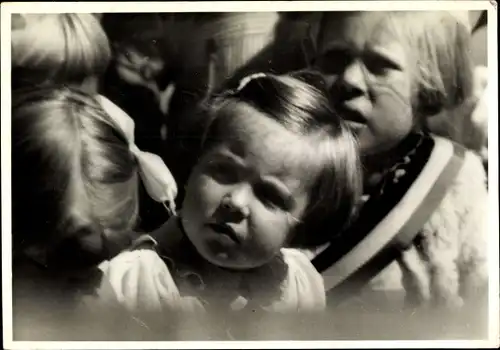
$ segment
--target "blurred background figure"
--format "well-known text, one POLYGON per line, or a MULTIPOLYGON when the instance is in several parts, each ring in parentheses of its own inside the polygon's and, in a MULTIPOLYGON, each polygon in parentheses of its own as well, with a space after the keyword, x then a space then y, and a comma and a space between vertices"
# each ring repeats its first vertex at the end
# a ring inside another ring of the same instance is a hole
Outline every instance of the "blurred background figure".
MULTIPOLYGON (((158 14, 129 14, 111 13, 102 15, 102 23, 111 43, 113 57, 100 85, 100 92, 126 112, 135 121, 135 139, 137 144, 141 149, 159 155, 162 159, 170 151, 165 142, 167 134, 167 102, 164 98, 164 91, 171 95, 172 77, 168 75, 172 70, 167 69, 166 65, 168 53, 164 44, 164 31, 163 18, 158 14)), ((163 223, 167 217, 164 207, 150 198, 141 183, 140 190, 140 216, 139 228, 146 231, 154 229, 163 223)))
POLYGON ((166 41, 175 62, 176 80, 176 89, 171 101, 169 110, 171 116, 168 134, 174 137, 184 115, 189 114, 196 104, 218 89, 240 67, 256 55, 273 40, 273 29, 278 20, 278 15, 273 12, 263 12, 261 13, 182 13, 174 14, 164 20, 166 41))
POLYGON ((108 69, 101 82, 101 93, 106 96, 120 107, 132 117, 136 124, 136 141, 139 146, 151 152, 159 153, 163 152, 161 130, 165 123, 165 116, 160 107, 161 91, 166 86, 160 86, 160 79, 165 66, 161 51, 161 45, 163 30, 161 18, 155 14, 105 14, 102 19, 102 23, 111 43, 113 57, 108 69))

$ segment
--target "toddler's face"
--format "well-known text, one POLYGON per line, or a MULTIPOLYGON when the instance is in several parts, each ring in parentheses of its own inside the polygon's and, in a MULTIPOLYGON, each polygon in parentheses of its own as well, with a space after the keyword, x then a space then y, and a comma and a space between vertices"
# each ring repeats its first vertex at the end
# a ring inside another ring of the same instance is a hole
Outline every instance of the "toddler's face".
POLYGON ((236 269, 247 269, 260 266, 272 259, 287 242, 290 232, 301 217, 307 205, 312 181, 317 173, 311 161, 313 152, 309 139, 295 135, 276 122, 263 115, 243 103, 236 106, 238 115, 224 125, 224 140, 215 145, 203 156, 195 167, 188 181, 182 212, 182 221, 187 235, 201 255, 210 262, 219 266, 236 269))
POLYGON ((411 86, 410 61, 405 52, 403 45, 387 29, 383 13, 358 13, 329 19, 323 29, 322 39, 318 44, 318 55, 313 65, 325 75, 336 110, 345 118, 358 137, 362 154, 374 154, 391 149, 409 133, 413 127, 413 116, 411 112, 411 86))

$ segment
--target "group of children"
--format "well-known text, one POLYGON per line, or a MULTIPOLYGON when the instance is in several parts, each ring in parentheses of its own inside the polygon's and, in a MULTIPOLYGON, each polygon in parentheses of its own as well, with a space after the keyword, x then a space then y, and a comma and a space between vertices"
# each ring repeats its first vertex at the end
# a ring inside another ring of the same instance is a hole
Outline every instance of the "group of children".
POLYGON ((46 306, 46 300, 66 300, 76 309, 85 294, 97 296, 87 308, 118 305, 128 314, 143 319, 162 313, 172 323, 172 315, 189 311, 320 311, 349 295, 371 291, 405 290, 406 305, 443 305, 454 308, 478 296, 487 284, 486 178, 477 155, 428 131, 427 118, 444 110, 452 110, 468 99, 472 89, 472 64, 468 58, 469 31, 463 22, 448 13, 379 13, 326 13, 314 32, 315 52, 307 70, 288 74, 257 73, 246 76, 235 87, 207 97, 186 120, 177 137, 180 146, 170 150, 188 169, 186 178, 175 181, 160 157, 145 151, 134 141, 134 120, 101 93, 97 83, 111 59, 110 44, 97 18, 89 14, 32 15, 18 17, 12 32, 12 119, 13 289, 18 318, 26 317, 25 294, 46 306), (140 185, 152 199, 165 205, 165 223, 148 233, 138 232, 140 185), (427 215, 419 211, 434 183, 442 183, 444 175, 448 176, 442 197, 427 215), (182 187, 182 198, 177 198, 177 186, 182 187))

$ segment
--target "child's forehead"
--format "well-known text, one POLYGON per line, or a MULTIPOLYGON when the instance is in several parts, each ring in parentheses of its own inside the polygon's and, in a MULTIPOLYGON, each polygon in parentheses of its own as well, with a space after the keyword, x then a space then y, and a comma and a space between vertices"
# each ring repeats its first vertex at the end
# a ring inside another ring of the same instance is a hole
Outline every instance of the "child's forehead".
POLYGON ((305 142, 304 136, 298 132, 294 132, 285 127, 285 125, 250 105, 245 103, 234 103, 221 119, 219 125, 219 133, 222 142, 234 145, 235 150, 239 148, 247 147, 251 144, 275 148, 291 142, 294 144, 305 142))
POLYGON ((273 169, 277 172, 285 172, 293 168, 311 169, 319 160, 313 155, 317 153, 317 146, 320 141, 316 135, 304 135, 289 130, 283 125, 251 107, 242 106, 238 107, 239 112, 234 115, 222 124, 220 145, 239 157, 257 160, 257 163, 269 169, 273 169))
POLYGON ((350 12, 348 13, 328 13, 322 23, 320 42, 318 43, 321 48, 325 49, 331 44, 337 42, 341 42, 347 45, 357 46, 374 45, 381 45, 391 42, 398 41, 397 34, 392 28, 390 20, 393 16, 385 12, 358 12, 354 13, 350 12))

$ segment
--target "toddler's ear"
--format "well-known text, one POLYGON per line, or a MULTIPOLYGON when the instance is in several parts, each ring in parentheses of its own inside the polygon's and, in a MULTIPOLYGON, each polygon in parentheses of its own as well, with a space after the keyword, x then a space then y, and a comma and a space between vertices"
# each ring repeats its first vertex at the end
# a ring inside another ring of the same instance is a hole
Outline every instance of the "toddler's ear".
POLYGON ((484 142, 483 124, 473 121, 474 112, 480 105, 477 98, 471 97, 455 108, 450 110, 442 110, 439 114, 426 118, 425 122, 430 132, 440 136, 448 138, 474 151, 480 151, 484 142))
POLYGON ((414 115, 422 116, 428 118, 441 115, 443 113, 440 101, 444 100, 443 94, 437 91, 434 92, 427 89, 419 89, 417 96, 416 106, 414 115))

